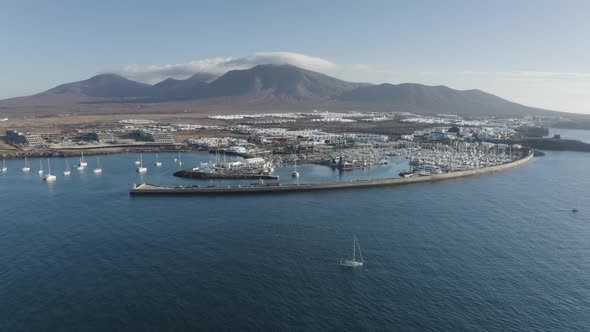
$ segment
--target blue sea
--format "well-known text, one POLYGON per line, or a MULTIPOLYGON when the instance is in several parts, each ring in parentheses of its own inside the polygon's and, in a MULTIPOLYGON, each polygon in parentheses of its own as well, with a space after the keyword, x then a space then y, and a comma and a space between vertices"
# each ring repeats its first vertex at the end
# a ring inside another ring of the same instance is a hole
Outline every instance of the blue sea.
MULTIPOLYGON (((153 168, 154 154, 142 155, 150 169, 143 179, 134 170, 135 154, 101 156, 102 175, 92 174, 95 157, 87 157, 90 168, 81 173, 74 169, 69 179, 62 175, 65 161, 59 157, 50 160, 58 180, 53 184, 44 183, 36 173, 39 161, 31 160, 31 174, 21 173, 22 160, 7 161, 8 173, 0 175, 0 331, 79 331, 316 330, 543 331, 590 331, 590 153, 549 152, 522 167, 504 172, 436 183, 347 191, 218 197, 129 197, 128 190, 133 183, 196 184, 194 180, 173 178, 171 173, 178 169, 171 154, 159 154, 163 168, 153 168), (338 266, 339 259, 351 256, 353 233, 357 234, 366 266, 351 271, 338 266)), ((387 166, 341 174, 323 166, 299 166, 301 183, 346 180, 353 178, 390 177, 405 167, 404 160, 393 159, 387 166)), ((182 156, 185 167, 214 158, 206 153, 187 153, 182 156)), ((278 170, 282 182, 291 182, 289 166, 278 170)))

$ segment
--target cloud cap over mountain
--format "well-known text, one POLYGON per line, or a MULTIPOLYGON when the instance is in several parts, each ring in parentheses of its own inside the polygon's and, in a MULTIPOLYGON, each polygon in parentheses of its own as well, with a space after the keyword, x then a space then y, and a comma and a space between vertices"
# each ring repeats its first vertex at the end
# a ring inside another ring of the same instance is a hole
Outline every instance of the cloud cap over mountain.
POLYGON ((323 72, 332 70, 337 67, 333 62, 319 57, 315 57, 293 52, 258 52, 251 55, 240 57, 221 57, 193 60, 186 63, 158 65, 130 65, 115 71, 119 74, 129 79, 141 82, 153 84, 164 80, 168 78, 185 79, 199 73, 208 73, 220 76, 231 70, 240 69, 245 69, 262 64, 273 64, 280 65, 287 64, 310 70, 323 72))

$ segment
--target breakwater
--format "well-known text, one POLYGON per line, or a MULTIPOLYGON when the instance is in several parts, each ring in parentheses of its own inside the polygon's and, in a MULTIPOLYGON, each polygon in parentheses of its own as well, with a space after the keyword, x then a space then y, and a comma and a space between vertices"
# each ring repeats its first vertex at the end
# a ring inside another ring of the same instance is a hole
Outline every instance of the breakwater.
POLYGON ((348 182, 338 182, 315 184, 295 184, 281 185, 277 183, 271 183, 247 186, 203 186, 205 187, 194 186, 182 187, 183 186, 167 187, 150 184, 145 183, 133 186, 130 190, 130 195, 210 195, 233 194, 297 192, 311 191, 351 189, 403 185, 415 183, 422 183, 454 179, 471 176, 480 175, 506 170, 523 165, 532 159, 534 155, 533 150, 528 150, 524 157, 512 162, 501 165, 477 169, 426 176, 421 176, 406 178, 394 178, 363 180, 355 180, 348 182))

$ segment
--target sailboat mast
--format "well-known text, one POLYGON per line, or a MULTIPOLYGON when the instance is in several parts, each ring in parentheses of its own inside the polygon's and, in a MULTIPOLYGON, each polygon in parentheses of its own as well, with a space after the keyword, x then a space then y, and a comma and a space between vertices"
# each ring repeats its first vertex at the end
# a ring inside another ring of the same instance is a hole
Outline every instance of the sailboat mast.
POLYGON ((355 254, 356 256, 356 235, 355 233, 353 240, 353 261, 356 261, 355 256, 356 258, 355 254))

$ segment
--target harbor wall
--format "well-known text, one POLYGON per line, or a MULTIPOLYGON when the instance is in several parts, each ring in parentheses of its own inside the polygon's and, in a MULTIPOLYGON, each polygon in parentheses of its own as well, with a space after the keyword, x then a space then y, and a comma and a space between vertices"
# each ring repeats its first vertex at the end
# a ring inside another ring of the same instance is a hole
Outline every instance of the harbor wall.
POLYGON ((190 195, 202 195, 262 193, 292 192, 349 189, 402 185, 440 181, 492 173, 506 170, 520 166, 525 164, 532 159, 534 155, 533 150, 529 150, 526 156, 513 162, 501 165, 478 169, 426 176, 421 176, 405 178, 393 178, 366 180, 355 180, 348 182, 338 182, 315 184, 285 185, 277 186, 250 186, 242 187, 238 186, 194 187, 181 188, 177 187, 162 187, 146 184, 135 186, 130 190, 130 194, 135 195, 173 195, 177 194, 190 195))

